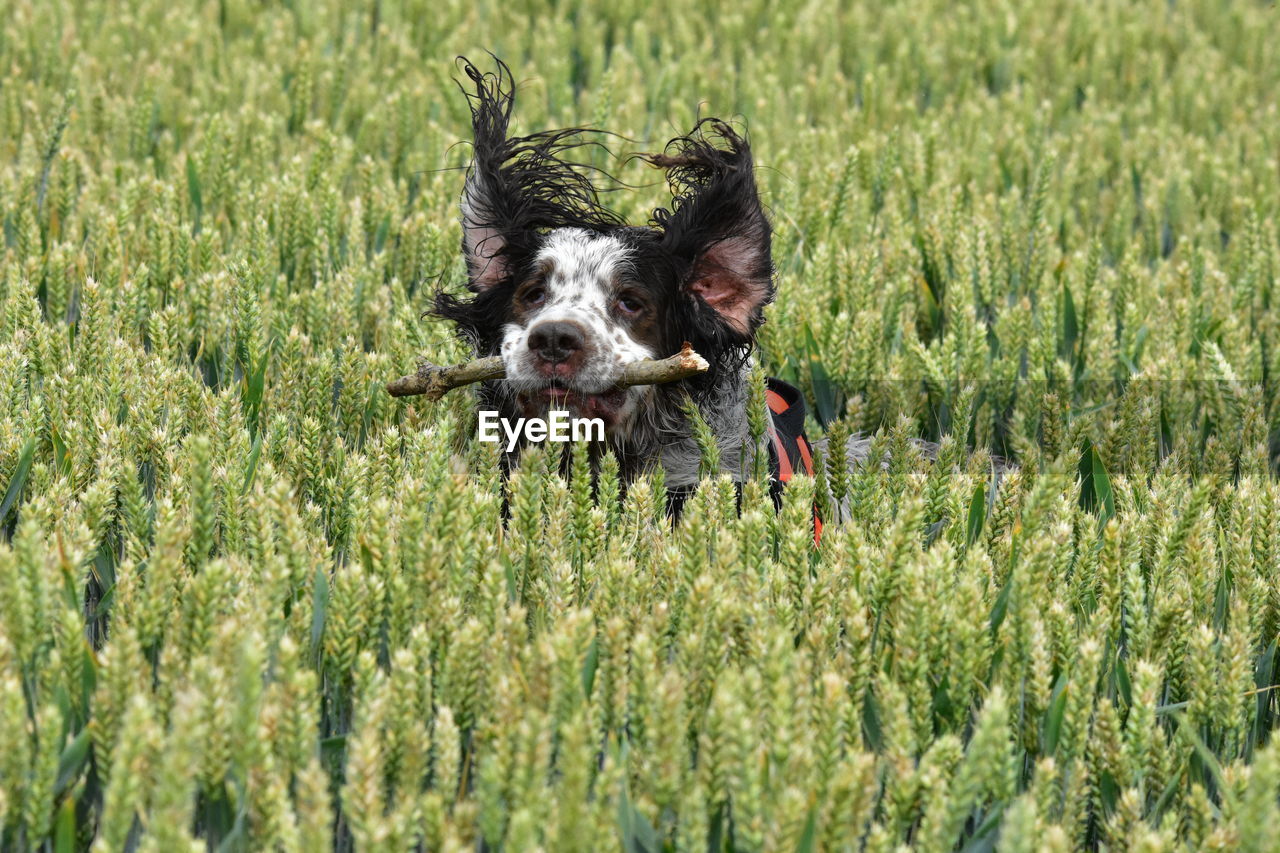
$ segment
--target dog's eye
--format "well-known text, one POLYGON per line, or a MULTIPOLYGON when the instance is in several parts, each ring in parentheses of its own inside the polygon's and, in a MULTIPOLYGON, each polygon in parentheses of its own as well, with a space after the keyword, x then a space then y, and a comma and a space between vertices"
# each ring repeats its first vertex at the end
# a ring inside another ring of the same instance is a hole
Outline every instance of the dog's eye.
POLYGON ((618 298, 616 304, 619 311, 626 315, 634 315, 639 313, 643 308, 643 303, 638 299, 628 294, 624 294, 618 298))
POLYGON ((541 287, 532 287, 525 292, 523 296, 523 302, 528 306, 536 306, 542 304, 546 298, 546 291, 541 287))

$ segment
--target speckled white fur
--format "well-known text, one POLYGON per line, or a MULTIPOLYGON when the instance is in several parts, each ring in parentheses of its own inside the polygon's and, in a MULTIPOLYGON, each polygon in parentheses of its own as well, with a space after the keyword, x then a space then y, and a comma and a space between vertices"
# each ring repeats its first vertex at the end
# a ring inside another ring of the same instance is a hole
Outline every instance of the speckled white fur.
MULTIPOLYGON (((509 382, 517 386, 540 387, 546 380, 536 371, 534 358, 528 344, 530 332, 545 322, 574 322, 586 331, 588 354, 580 370, 571 381, 574 387, 588 393, 598 393, 611 387, 628 363, 658 356, 649 347, 635 340, 614 311, 618 278, 631 261, 627 247, 615 236, 593 234, 582 229, 562 228, 550 233, 534 261, 548 270, 545 280, 546 299, 523 325, 512 323, 504 326, 501 352, 509 382)), ((629 395, 628 410, 643 391, 636 389, 629 395)))

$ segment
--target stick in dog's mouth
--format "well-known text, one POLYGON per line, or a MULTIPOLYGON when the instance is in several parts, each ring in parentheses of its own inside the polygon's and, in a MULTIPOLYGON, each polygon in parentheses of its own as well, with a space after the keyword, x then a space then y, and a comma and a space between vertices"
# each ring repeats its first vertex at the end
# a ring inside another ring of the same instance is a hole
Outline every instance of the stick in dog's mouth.
MULTIPOLYGON (((505 377, 505 369, 501 357, 493 356, 443 368, 423 361, 416 372, 387 383, 386 388, 389 394, 396 397, 422 395, 433 401, 439 399, 452 388, 505 377)), ((627 365, 616 383, 617 387, 671 383, 708 370, 708 362, 685 341, 680 352, 664 359, 638 361, 627 365)))

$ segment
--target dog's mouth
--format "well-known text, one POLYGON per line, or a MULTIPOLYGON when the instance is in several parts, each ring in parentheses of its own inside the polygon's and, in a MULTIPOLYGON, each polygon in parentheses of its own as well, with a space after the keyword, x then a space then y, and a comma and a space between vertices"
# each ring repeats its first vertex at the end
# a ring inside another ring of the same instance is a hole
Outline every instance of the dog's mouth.
POLYGON ((518 399, 526 417, 540 415, 551 409, 564 410, 581 417, 600 418, 607 429, 612 428, 622 419, 628 398, 627 389, 615 386, 594 394, 572 388, 560 381, 553 381, 544 387, 519 393, 518 399))

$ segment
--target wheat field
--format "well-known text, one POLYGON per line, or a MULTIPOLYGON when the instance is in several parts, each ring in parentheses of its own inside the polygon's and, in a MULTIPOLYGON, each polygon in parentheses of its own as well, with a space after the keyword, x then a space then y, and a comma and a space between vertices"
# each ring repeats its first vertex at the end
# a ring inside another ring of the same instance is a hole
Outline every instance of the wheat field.
POLYGON ((291 0, 3 0, 0 20, 0 850, 859 851, 1280 850, 1277 660, 1280 614, 1280 483, 1276 482, 1280 38, 1273 4, 1201 0, 902 3, 744 0, 736 4, 572 0, 291 0), (750 133, 774 233, 779 296, 761 333, 760 367, 805 390, 811 438, 872 434, 872 465, 827 464, 791 484, 777 514, 759 478, 736 491, 704 446, 705 480, 672 530, 660 475, 622 486, 614 462, 563 479, 557 455, 534 451, 505 483, 492 445, 475 442, 474 399, 459 391, 438 404, 389 398, 381 386, 425 356, 442 363, 468 356, 447 327, 423 315, 435 291, 463 286, 457 207, 470 136, 456 55, 487 65, 486 50, 508 62, 520 84, 515 132, 587 124, 616 132, 581 155, 618 178, 607 202, 640 223, 665 200, 660 176, 626 154, 657 150, 703 115, 730 117, 750 133), (825 522, 820 546, 811 543, 814 499, 825 522), (936 461, 919 452, 914 438, 940 442, 936 461), (996 479, 993 457, 1017 466, 996 479))

